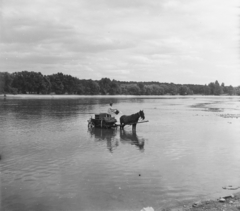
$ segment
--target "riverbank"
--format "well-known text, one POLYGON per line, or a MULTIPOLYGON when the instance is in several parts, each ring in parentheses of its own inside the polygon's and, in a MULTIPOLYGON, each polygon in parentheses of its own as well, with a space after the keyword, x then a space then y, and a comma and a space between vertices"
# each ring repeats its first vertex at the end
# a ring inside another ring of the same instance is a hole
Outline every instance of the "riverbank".
MULTIPOLYGON (((7 99, 70 99, 87 98, 129 98, 134 97, 132 96, 134 95, 58 95, 52 94, 54 95, 48 94, 50 95, 32 94, 19 94, 15 95, 11 94, 7 94, 4 98, 4 95, 2 94, 0 94, 0 99, 6 98, 7 99)), ((143 97, 141 96, 134 96, 135 97, 143 97)))
POLYGON ((181 206, 177 207, 171 207, 162 209, 161 211, 207 211, 205 210, 212 211, 239 211, 240 209, 240 192, 237 192, 233 194, 226 194, 225 196, 215 199, 204 200, 204 201, 189 202, 181 206))
POLYGON ((235 95, 229 96, 231 95, 66 95, 46 94, 47 95, 37 94, 6 94, 4 97, 4 94, 0 94, 0 99, 56 99, 67 98, 71 99, 84 98, 91 98, 95 97, 96 98, 133 98, 131 97, 138 98, 218 98, 227 97, 236 98, 240 96, 235 95))

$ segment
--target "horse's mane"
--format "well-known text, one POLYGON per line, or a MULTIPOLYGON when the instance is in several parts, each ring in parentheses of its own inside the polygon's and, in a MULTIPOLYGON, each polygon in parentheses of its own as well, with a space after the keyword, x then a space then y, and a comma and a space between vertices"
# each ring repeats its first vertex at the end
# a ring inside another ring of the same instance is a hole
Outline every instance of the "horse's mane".
POLYGON ((140 113, 138 112, 129 116, 131 117, 135 116, 134 117, 137 115, 139 115, 140 118, 140 113))

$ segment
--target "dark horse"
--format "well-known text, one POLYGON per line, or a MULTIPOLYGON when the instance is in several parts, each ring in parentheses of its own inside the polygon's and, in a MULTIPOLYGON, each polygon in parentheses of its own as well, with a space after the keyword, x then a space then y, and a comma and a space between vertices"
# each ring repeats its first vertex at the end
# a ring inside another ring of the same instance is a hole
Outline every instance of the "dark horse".
POLYGON ((120 128, 123 129, 124 129, 124 126, 128 124, 131 124, 136 125, 140 117, 144 120, 145 118, 144 113, 141 109, 138 113, 134 114, 128 116, 124 115, 120 117, 120 128))

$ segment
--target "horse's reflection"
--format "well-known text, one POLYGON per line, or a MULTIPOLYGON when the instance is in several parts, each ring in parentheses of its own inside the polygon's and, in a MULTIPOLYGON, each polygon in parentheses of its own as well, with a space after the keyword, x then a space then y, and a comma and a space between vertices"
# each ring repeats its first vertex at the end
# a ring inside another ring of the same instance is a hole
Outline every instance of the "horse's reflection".
POLYGON ((88 130, 92 137, 93 135, 96 140, 96 141, 100 141, 105 140, 107 143, 107 147, 110 152, 114 152, 113 151, 119 144, 117 139, 116 138, 117 131, 115 130, 108 129, 94 128, 89 128, 88 130))
POLYGON ((120 133, 120 137, 121 143, 129 143, 136 146, 137 147, 138 147, 140 151, 143 151, 144 149, 145 140, 143 138, 139 138, 136 133, 136 131, 127 131, 121 130, 120 133))
POLYGON ((89 128, 88 131, 93 138, 94 136, 95 141, 106 141, 107 145, 107 149, 111 152, 116 149, 119 145, 119 139, 122 144, 128 143, 127 144, 135 145, 140 151, 142 151, 144 150, 144 145, 145 141, 143 138, 139 138, 136 133, 136 131, 113 130, 109 129, 93 128, 89 128), (120 132, 120 140, 118 135, 120 132))

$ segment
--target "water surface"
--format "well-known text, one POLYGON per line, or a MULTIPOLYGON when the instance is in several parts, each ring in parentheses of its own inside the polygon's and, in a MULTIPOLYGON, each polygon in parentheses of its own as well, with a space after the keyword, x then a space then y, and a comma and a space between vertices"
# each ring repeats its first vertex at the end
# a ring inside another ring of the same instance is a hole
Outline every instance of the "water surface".
POLYGON ((144 207, 151 206, 156 210, 169 206, 178 206, 184 204, 188 200, 198 200, 226 195, 231 193, 221 188, 227 185, 240 185, 239 179, 240 171, 239 165, 240 161, 240 97, 178 97, 172 97, 91 97, 59 98, 55 97, 42 99, 34 98, 24 98, 0 99, 0 151, 2 158, 0 162, 1 174, 1 184, 2 210, 10 211, 43 210, 69 211, 86 210, 140 210, 144 207), (110 101, 114 103, 114 107, 120 110, 120 114, 133 114, 143 109, 148 123, 138 124, 136 133, 132 132, 131 127, 125 127, 125 131, 115 130, 88 129, 87 120, 95 113, 106 112, 110 101))

